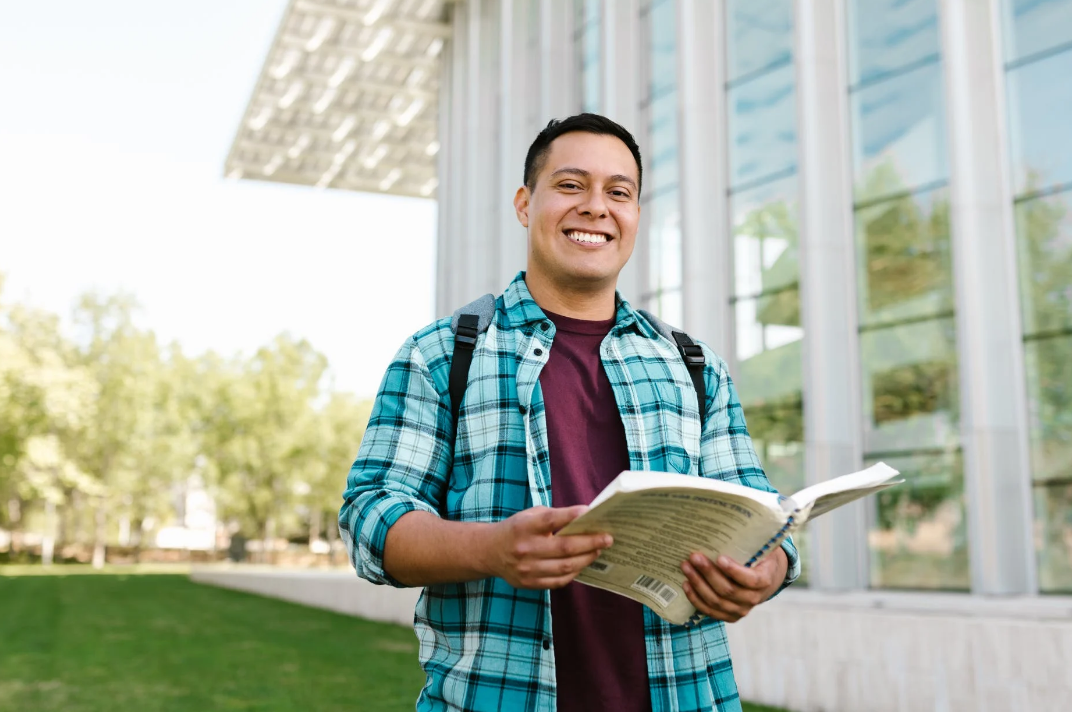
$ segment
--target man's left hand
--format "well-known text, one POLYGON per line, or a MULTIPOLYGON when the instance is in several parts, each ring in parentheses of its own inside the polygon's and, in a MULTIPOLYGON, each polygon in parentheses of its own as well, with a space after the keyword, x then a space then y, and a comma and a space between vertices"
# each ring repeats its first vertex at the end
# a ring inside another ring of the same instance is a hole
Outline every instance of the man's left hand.
POLYGON ((757 605, 767 600, 779 590, 785 578, 788 567, 788 558, 780 546, 768 557, 752 568, 748 568, 721 555, 715 563, 702 553, 693 553, 689 560, 682 563, 681 567, 687 578, 683 587, 690 602, 702 613, 712 618, 727 622, 736 622, 746 615, 757 605))

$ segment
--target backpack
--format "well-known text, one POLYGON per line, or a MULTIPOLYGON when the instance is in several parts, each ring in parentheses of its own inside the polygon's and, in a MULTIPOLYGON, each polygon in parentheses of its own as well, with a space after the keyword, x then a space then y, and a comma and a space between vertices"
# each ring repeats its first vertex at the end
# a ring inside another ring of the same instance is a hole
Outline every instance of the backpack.
MULTIPOLYGON (((494 295, 487 294, 455 311, 451 321, 451 331, 456 335, 449 373, 449 393, 454 430, 456 434, 460 405, 466 391, 472 358, 478 336, 489 328, 496 310, 496 300, 494 295)), ((702 350, 685 332, 675 329, 643 309, 637 311, 653 325, 659 334, 676 344, 688 370, 696 393, 701 423, 706 409, 706 391, 703 374, 706 361, 702 350)))

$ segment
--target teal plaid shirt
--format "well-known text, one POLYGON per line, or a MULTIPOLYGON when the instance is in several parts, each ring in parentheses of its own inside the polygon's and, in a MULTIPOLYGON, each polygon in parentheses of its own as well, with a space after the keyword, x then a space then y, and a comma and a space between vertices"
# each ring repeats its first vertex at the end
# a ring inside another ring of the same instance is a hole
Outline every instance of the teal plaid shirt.
MULTIPOLYGON (((438 320, 406 341, 385 374, 356 460, 349 475, 338 525, 358 575, 374 583, 401 586, 383 570, 386 531, 404 514, 421 509, 455 521, 495 522, 534 505, 553 506, 545 413, 538 378, 554 342, 555 328, 532 299, 521 272, 497 300, 497 311, 488 331, 478 339, 455 438, 448 393, 449 365, 454 342, 449 319, 438 320)), ((425 587, 416 608, 415 627, 426 684, 417 703, 417 710, 514 711, 555 712, 556 686, 549 591, 519 590, 496 577, 483 580, 425 587)), ((631 469, 694 474, 772 491, 752 446, 736 392, 723 361, 705 345, 707 409, 702 428, 693 384, 678 350, 619 297, 615 324, 601 345, 601 354, 624 424, 631 469)), ((645 608, 645 641, 653 712, 732 711, 741 710, 723 623, 710 619, 690 628, 670 625, 645 608)), ((790 564, 786 585, 798 577, 800 566, 795 546, 788 540, 783 545, 790 564)))

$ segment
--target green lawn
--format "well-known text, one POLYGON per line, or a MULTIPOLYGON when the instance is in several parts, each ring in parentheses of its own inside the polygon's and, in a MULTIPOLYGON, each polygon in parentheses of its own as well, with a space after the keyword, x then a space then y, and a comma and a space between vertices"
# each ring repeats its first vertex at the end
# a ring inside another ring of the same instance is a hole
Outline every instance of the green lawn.
MULTIPOLYGON (((424 678, 416 661, 417 644, 411 629, 380 624, 255 596, 194 584, 181 575, 55 575, 51 576, 0 576, 0 710, 81 712, 253 710, 368 711, 412 710, 424 678)), ((767 708, 744 706, 747 712, 766 712, 767 708)))

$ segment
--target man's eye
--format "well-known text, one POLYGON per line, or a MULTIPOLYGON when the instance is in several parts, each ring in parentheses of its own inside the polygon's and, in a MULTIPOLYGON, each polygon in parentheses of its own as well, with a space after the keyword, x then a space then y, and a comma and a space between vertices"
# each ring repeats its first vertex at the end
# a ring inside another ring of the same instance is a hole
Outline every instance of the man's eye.
POLYGON ((574 183, 570 182, 560 184, 561 187, 568 189, 579 189, 580 186, 574 183))
POLYGON ((611 190, 613 196, 628 198, 629 196, 628 192, 621 190, 611 190))

